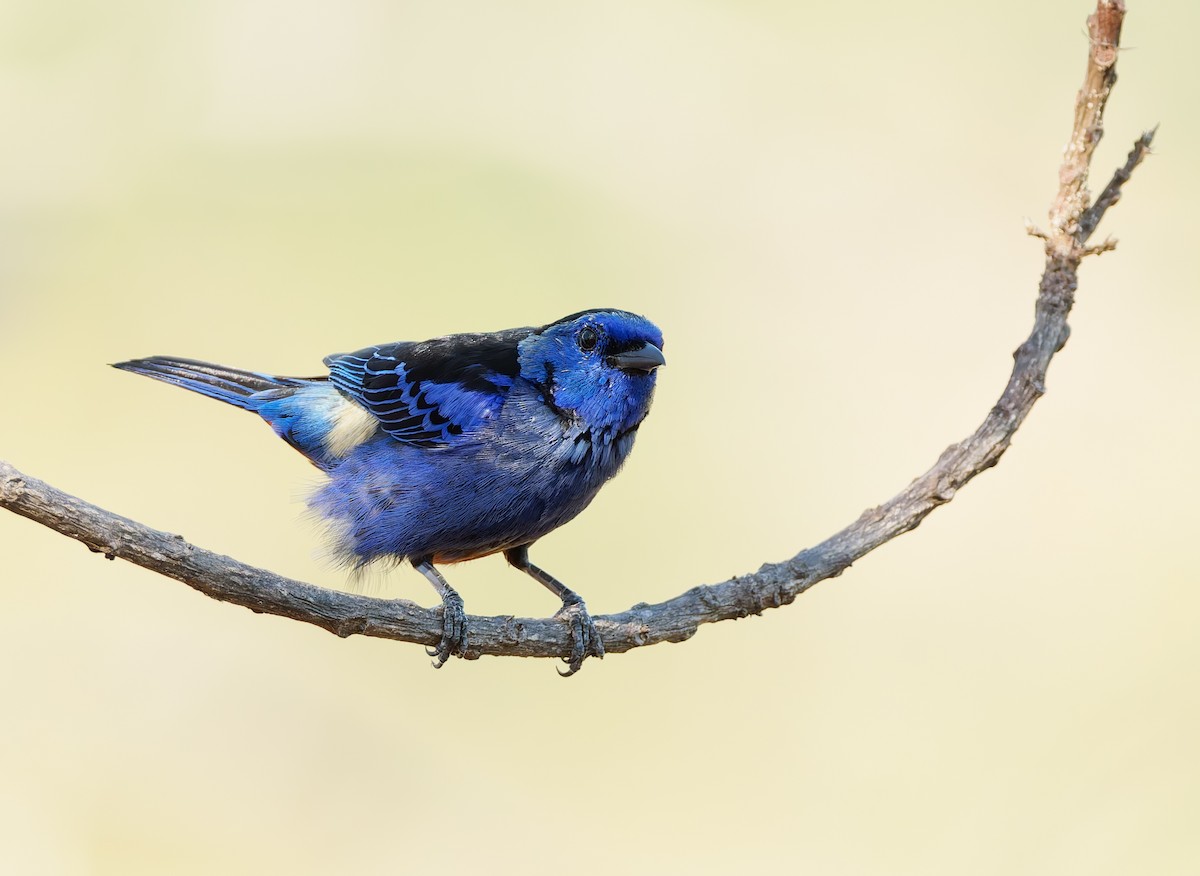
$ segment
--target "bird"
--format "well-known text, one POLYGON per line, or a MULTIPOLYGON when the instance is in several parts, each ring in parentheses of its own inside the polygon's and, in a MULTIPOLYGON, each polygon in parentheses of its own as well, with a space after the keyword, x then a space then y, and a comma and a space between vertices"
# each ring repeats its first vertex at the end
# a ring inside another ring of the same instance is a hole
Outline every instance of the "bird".
POLYGON ((116 362, 113 367, 159 380, 253 412, 327 476, 308 500, 309 508, 329 527, 334 558, 356 570, 380 560, 409 563, 433 585, 442 602, 442 632, 438 646, 427 650, 436 668, 468 653, 469 633, 463 601, 437 567, 501 553, 509 564, 546 587, 563 602, 555 617, 570 625, 571 645, 564 677, 578 672, 587 656, 604 657, 604 644, 581 596, 529 560, 529 546, 578 515, 624 464, 653 400, 658 368, 665 364, 662 331, 645 317, 620 309, 589 309, 540 326, 448 335, 423 341, 387 343, 323 358, 329 373, 315 377, 285 377, 166 355, 116 362))

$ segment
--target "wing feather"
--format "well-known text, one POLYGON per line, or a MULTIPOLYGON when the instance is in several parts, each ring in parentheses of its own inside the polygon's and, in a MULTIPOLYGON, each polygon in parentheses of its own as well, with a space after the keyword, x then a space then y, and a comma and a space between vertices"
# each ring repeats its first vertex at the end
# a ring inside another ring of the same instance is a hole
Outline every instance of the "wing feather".
POLYGON ((421 447, 445 446, 464 440, 483 426, 500 410, 519 372, 517 344, 533 329, 517 329, 496 333, 455 335, 418 343, 400 343, 369 347, 353 353, 328 356, 324 362, 330 369, 330 380, 339 390, 365 407, 394 439, 421 447))

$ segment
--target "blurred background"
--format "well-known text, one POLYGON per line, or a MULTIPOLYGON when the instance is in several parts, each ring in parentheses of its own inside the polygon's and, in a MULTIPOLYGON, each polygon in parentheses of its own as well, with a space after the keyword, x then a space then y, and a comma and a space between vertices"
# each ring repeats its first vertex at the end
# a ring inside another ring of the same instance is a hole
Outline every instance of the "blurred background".
MULTIPOLYGON (((326 587, 347 588, 301 515, 316 472, 250 415, 105 366, 160 352, 287 374, 319 373, 321 356, 378 342, 547 322, 577 309, 609 305, 646 313, 664 329, 669 363, 631 463, 578 520, 540 542, 533 556, 605 614, 754 569, 819 541, 900 489, 984 418, 1030 325, 1043 254, 1022 221, 1044 222, 1084 65, 1089 1, 1003 3, 578 2, 38 2, 11 0, 0 14, 0 382, 0 458, 73 494, 223 553, 326 587)), ((1003 461, 920 527, 780 611, 703 628, 692 641, 612 657, 563 682, 548 661, 485 659, 433 671, 420 646, 350 638, 211 601, 175 582, 114 562, 12 514, 0 514, 0 777, 0 871, 27 874, 255 873, 808 871, 827 874, 1194 873, 1200 865, 1200 562, 1195 558, 1200 300, 1195 249, 1200 87, 1193 60, 1200 8, 1186 0, 1130 1, 1120 73, 1097 166, 1097 190, 1143 128, 1162 122, 1156 149, 1098 232, 1120 237, 1119 250, 1084 264, 1071 341, 1051 369, 1047 391, 1003 461)), ((495 557, 448 570, 472 613, 549 616, 555 600, 495 557)), ((372 577, 371 593, 436 602, 425 580, 407 568, 372 577)))

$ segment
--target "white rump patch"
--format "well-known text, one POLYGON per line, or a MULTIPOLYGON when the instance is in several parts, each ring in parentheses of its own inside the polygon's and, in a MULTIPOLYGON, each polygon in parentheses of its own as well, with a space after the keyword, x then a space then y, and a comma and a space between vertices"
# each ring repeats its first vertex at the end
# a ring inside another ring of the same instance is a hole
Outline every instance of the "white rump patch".
POLYGON ((324 440, 325 447, 331 455, 337 458, 345 457, 355 448, 372 437, 378 429, 379 422, 371 413, 357 403, 343 397, 330 410, 330 428, 324 440))

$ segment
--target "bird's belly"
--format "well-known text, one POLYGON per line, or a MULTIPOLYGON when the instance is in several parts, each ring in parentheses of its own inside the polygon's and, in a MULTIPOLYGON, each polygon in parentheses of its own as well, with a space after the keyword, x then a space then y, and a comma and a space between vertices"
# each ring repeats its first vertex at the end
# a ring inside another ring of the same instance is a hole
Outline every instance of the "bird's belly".
POLYGON ((530 543, 572 519, 585 508, 616 468, 574 464, 561 455, 531 452, 528 447, 501 442, 466 448, 414 448, 387 439, 364 444, 331 473, 331 481, 314 495, 309 505, 332 526, 338 555, 357 566, 379 558, 428 558, 441 563, 469 560, 530 543))
POLYGON ((454 563, 486 556, 533 542, 574 518, 588 505, 599 487, 589 489, 583 486, 569 492, 558 490, 542 491, 531 489, 527 482, 520 498, 503 507, 494 507, 482 518, 477 518, 471 526, 463 528, 454 525, 444 528, 431 540, 441 546, 434 550, 434 563, 454 563))

